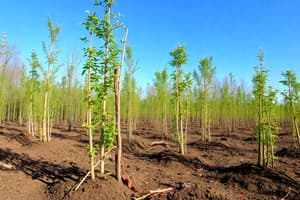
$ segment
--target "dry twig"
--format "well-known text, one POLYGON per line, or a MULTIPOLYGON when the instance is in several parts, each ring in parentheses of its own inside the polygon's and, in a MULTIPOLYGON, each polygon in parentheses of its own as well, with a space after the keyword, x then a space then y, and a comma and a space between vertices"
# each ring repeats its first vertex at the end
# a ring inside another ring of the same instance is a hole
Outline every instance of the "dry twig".
POLYGON ((9 164, 3 163, 5 162, 0 161, 0 167, 2 167, 6 169, 13 169, 13 166, 9 164))
POLYGON ((133 197, 133 200, 143 200, 151 196, 157 195, 163 193, 172 191, 175 189, 172 187, 167 188, 163 189, 151 190, 146 194, 139 197, 133 197))

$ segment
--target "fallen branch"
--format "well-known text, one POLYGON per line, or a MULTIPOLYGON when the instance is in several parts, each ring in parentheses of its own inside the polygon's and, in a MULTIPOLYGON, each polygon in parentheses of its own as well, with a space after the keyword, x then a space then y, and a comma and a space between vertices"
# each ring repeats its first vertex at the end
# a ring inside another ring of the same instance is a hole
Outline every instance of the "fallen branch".
POLYGON ((289 195, 290 194, 290 190, 289 190, 286 195, 282 198, 279 200, 286 200, 286 199, 289 195))
POLYGON ((127 174, 125 173, 126 174, 122 176, 122 180, 123 184, 124 184, 130 189, 135 192, 139 194, 141 194, 141 191, 136 188, 133 184, 131 180, 127 174))
POLYGON ((286 195, 282 198, 279 200, 287 200, 287 198, 290 194, 291 191, 297 194, 298 194, 298 192, 289 187, 288 189, 289 189, 286 195))
MULTIPOLYGON (((91 173, 91 171, 88 171, 87 173, 79 183, 77 186, 75 185, 76 186, 75 191, 77 191, 82 184, 87 178, 91 173)), ((95 168, 100 164, 101 160, 98 160, 96 164, 95 164, 93 168, 95 169, 95 168)))
POLYGON ((9 164, 7 164, 3 162, 0 161, 0 167, 2 167, 6 169, 13 169, 13 166, 9 164))
MULTIPOLYGON (((91 171, 88 171, 87 173, 83 178, 78 184, 76 187, 76 183, 71 190, 72 191, 75 186, 75 190, 76 192, 79 188, 91 173, 91 171)), ((94 169, 99 165, 101 161, 106 159, 109 154, 114 148, 111 149, 110 149, 105 153, 104 158, 105 159, 101 159, 97 161, 93 168, 94 169)))
POLYGON ((150 190, 149 193, 146 194, 142 196, 138 197, 133 197, 133 200, 142 200, 147 198, 151 196, 157 195, 163 193, 172 191, 176 188, 170 187, 169 188, 161 189, 154 190, 150 190))
POLYGON ((172 144, 166 141, 162 141, 164 140, 160 141, 155 141, 150 144, 150 146, 160 145, 167 146, 167 147, 170 146, 174 146, 172 144))

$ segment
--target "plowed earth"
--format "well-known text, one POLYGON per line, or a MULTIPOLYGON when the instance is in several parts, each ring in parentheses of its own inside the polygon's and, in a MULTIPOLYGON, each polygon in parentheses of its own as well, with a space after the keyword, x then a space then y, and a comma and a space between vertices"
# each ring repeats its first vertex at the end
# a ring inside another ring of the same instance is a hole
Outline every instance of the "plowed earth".
POLYGON ((200 134, 195 126, 190 127, 188 138, 187 153, 184 157, 177 153, 177 145, 169 138, 163 138, 161 132, 158 128, 145 124, 140 124, 134 134, 134 140, 130 143, 123 139, 123 165, 122 170, 125 178, 129 178, 135 189, 129 189, 125 184, 117 182, 114 176, 114 155, 106 161, 106 169, 108 173, 107 178, 101 178, 97 169, 97 179, 93 182, 88 178, 80 187, 78 191, 71 190, 84 176, 89 169, 88 160, 88 152, 82 146, 89 141, 84 130, 79 124, 70 132, 66 130, 66 125, 57 123, 52 132, 52 142, 42 144, 36 139, 27 135, 25 126, 21 126, 14 123, 2 123, 0 127, 0 162, 12 166, 12 168, 0 167, 0 199, 10 200, 45 200, 68 199, 75 200, 96 199, 134 199, 147 194, 152 190, 169 188, 171 190, 161 193, 154 193, 144 199, 194 199, 239 200, 253 199, 262 200, 300 200, 300 151, 294 147, 293 138, 287 130, 283 130, 278 136, 274 168, 263 169, 256 166, 257 154, 257 146, 251 129, 237 128, 232 134, 228 135, 221 129, 212 129, 212 143, 201 142, 200 134), (152 145, 153 142, 163 141, 162 144, 152 145))

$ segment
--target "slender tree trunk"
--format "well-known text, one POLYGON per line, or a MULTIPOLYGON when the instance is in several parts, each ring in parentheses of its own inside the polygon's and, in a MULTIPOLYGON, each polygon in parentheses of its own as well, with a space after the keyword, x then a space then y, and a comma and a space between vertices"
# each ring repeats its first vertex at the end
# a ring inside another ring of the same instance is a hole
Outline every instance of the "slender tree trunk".
POLYGON ((117 142, 117 150, 116 157, 115 162, 116 160, 115 166, 115 170, 117 179, 120 183, 122 181, 121 176, 121 164, 122 148, 122 144, 121 127, 120 108, 120 89, 119 91, 120 84, 119 86, 120 73, 118 68, 115 68, 114 74, 115 74, 114 86, 115 94, 115 116, 117 132, 116 140, 117 142))
MULTIPOLYGON (((68 131, 71 131, 72 129, 72 108, 71 110, 72 104, 72 100, 71 93, 72 95, 71 90, 71 80, 69 80, 68 96, 68 111, 67 115, 68 121, 68 131)), ((69 79, 71 79, 70 76, 69 79)))
POLYGON ((179 94, 179 80, 178 80, 179 78, 177 74, 177 78, 176 83, 177 81, 176 87, 176 91, 177 95, 176 100, 176 137, 178 138, 175 138, 179 141, 177 141, 179 146, 178 145, 180 153, 181 151, 180 147, 181 148, 180 142, 181 144, 180 138, 181 140, 180 135, 179 124, 180 116, 179 118, 180 112, 180 106, 179 101, 180 103, 179 97, 180 99, 179 94))
POLYGON ((29 135, 30 135, 34 136, 33 123, 33 97, 32 90, 33 92, 32 85, 31 83, 30 94, 31 92, 30 96, 29 105, 28 120, 28 131, 29 135))
MULTIPOLYGON (((104 134, 104 128, 106 125, 106 120, 107 120, 105 115, 106 111, 106 105, 107 101, 105 97, 102 101, 102 120, 101 118, 102 123, 102 127, 100 135, 100 141, 102 141, 100 147, 100 160, 101 158, 100 165, 100 173, 103 175, 105 171, 105 147, 102 140, 103 140, 104 134)), ((103 95, 106 96, 107 94, 107 86, 106 88, 107 82, 108 71, 109 47, 109 38, 106 38, 105 43, 105 57, 103 75, 103 82, 104 88, 103 95)), ((107 15, 108 17, 108 26, 110 26, 110 8, 108 8, 106 16, 107 15)))
POLYGON ((299 149, 300 147, 300 136, 298 124, 296 114, 295 115, 296 111, 294 103, 291 103, 292 108, 293 112, 293 118, 294 130, 296 131, 296 135, 298 144, 299 149))
POLYGON ((50 96, 50 92, 49 90, 49 94, 47 97, 47 142, 50 142, 51 140, 51 128, 50 115, 51 117, 50 112, 50 100, 49 96, 50 96))
POLYGON ((164 109, 163 114, 163 133, 165 138, 167 137, 168 131, 168 118, 167 114, 168 115, 167 111, 167 107, 166 96, 164 96, 163 105, 163 111, 164 109))
POLYGON ((44 95, 44 99, 43 114, 43 123, 42 134, 41 138, 42 142, 45 142, 47 139, 47 108, 48 102, 47 104, 48 96, 48 91, 46 91, 44 95))
POLYGON ((120 105, 121 107, 120 98, 120 83, 122 68, 124 62, 126 46, 128 31, 128 29, 126 29, 125 35, 123 41, 123 49, 121 61, 120 66, 119 68, 115 68, 115 112, 115 116, 117 123, 117 148, 117 152, 115 162, 116 160, 115 167, 115 172, 117 177, 117 181, 122 182, 121 166, 122 164, 122 143, 121 126, 121 122, 120 105))
MULTIPOLYGON (((93 66, 88 66, 87 85, 87 99, 88 103, 87 114, 87 133, 89 137, 89 149, 90 163, 91 179, 93 180, 95 179, 94 164, 94 156, 93 137, 92 118, 92 101, 91 82, 91 67, 93 66)), ((92 46, 92 32, 90 32, 90 45, 89 47, 91 50, 92 46)), ((89 57, 91 56, 90 54, 89 57)))
POLYGON ((104 128, 106 124, 106 116, 105 118, 104 114, 106 111, 106 100, 103 100, 102 107, 102 113, 103 111, 102 118, 102 127, 100 135, 100 141, 102 141, 100 147, 100 160, 101 158, 100 165, 100 171, 101 175, 103 175, 105 171, 105 159, 104 161, 105 155, 105 147, 102 140, 103 140, 104 134, 104 128))
POLYGON ((263 112, 263 104, 262 93, 259 98, 259 127, 258 144, 258 153, 259 151, 258 158, 258 164, 259 166, 263 166, 264 157, 263 148, 263 144, 262 140, 263 134, 262 126, 263 112))
POLYGON ((129 142, 131 142, 132 136, 132 90, 131 92, 132 88, 131 72, 130 70, 132 69, 129 69, 128 72, 128 89, 127 94, 128 92, 127 97, 127 106, 128 104, 127 113, 127 138, 129 142))
POLYGON ((186 146, 187 142, 187 138, 188 128, 189 112, 189 102, 188 102, 189 100, 187 96, 186 102, 187 100, 186 105, 186 109, 185 124, 184 139, 184 144, 185 142, 184 148, 185 146, 184 151, 187 152, 187 144, 186 146))
POLYGON ((180 95, 179 104, 179 122, 180 134, 179 132, 180 140, 180 152, 183 156, 185 154, 184 147, 184 137, 183 126, 182 111, 182 104, 181 97, 180 95))
POLYGON ((208 108, 207 93, 207 88, 205 88, 205 95, 204 99, 205 97, 204 104, 204 131, 205 129, 204 136, 204 141, 208 142, 207 141, 209 140, 208 129, 208 108))
POLYGON ((211 126, 210 128, 211 124, 211 118, 212 117, 208 116, 208 125, 207 123, 208 131, 208 142, 211 142, 211 126))
POLYGON ((300 136, 298 124, 297 119, 294 115, 293 119, 294 121, 294 126, 296 133, 297 137, 296 135, 297 138, 298 146, 300 149, 300 136))
POLYGON ((270 142, 271 154, 271 165, 273 169, 274 167, 274 149, 273 138, 271 134, 270 138, 270 142))

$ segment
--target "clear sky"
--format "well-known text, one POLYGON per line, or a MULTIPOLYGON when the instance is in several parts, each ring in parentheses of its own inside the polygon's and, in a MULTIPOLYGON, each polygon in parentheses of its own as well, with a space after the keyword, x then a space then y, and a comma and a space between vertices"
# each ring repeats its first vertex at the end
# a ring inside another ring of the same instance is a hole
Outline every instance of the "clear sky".
MULTIPOLYGON (((278 81, 282 79, 281 73, 287 69, 293 69, 300 79, 300 0, 185 0, 117 0, 114 12, 120 12, 124 16, 122 20, 129 29, 128 41, 133 48, 134 57, 139 59, 140 70, 135 74, 138 82, 144 86, 153 79, 155 71, 161 70, 165 67, 171 68, 168 64, 170 60, 169 52, 179 44, 185 44, 190 61, 182 68, 190 72, 197 68, 199 59, 208 56, 213 56, 214 64, 217 68, 217 77, 221 79, 232 71, 237 80, 244 79, 250 87, 251 81, 254 72, 252 68, 258 64, 257 55, 261 49, 265 54, 265 65, 270 71, 269 83, 275 87, 279 87, 278 81)), ((86 17, 85 9, 93 11, 93 0, 1 0, 0 25, 0 32, 6 32, 8 36, 8 42, 16 44, 21 53, 21 58, 26 61, 32 49, 41 52, 41 41, 47 41, 48 35, 46 23, 47 16, 51 17, 54 23, 62 26, 62 32, 59 38, 59 46, 62 51, 69 51, 76 48, 80 53, 83 45, 79 38, 87 35, 81 23, 86 17)), ((43 58, 42 52, 39 56, 43 58)), ((64 68, 61 73, 65 72, 64 68)))

